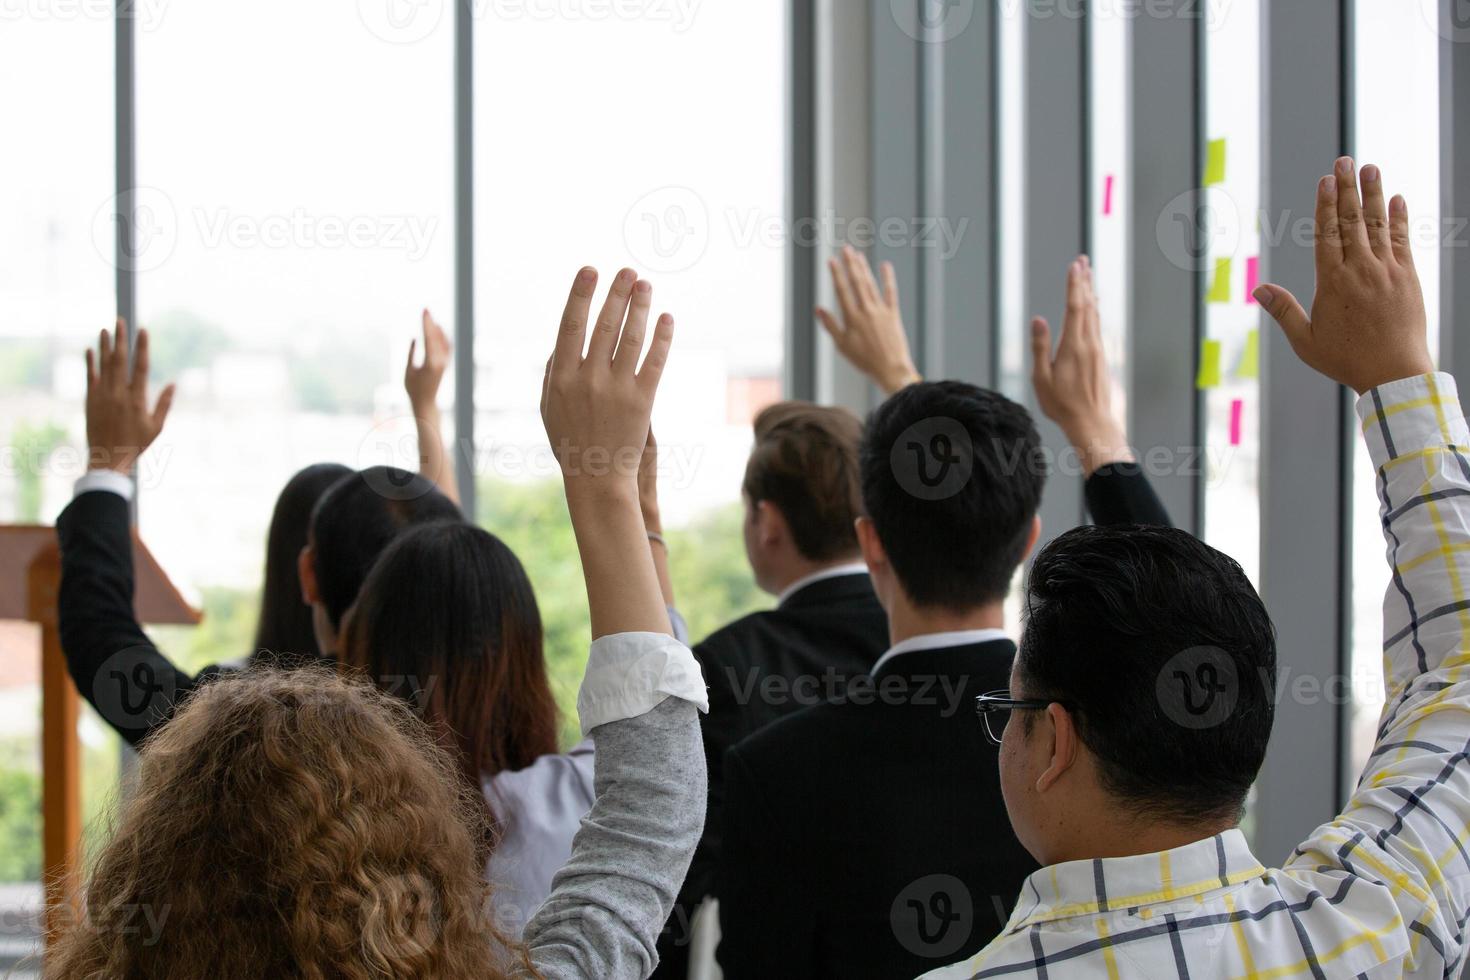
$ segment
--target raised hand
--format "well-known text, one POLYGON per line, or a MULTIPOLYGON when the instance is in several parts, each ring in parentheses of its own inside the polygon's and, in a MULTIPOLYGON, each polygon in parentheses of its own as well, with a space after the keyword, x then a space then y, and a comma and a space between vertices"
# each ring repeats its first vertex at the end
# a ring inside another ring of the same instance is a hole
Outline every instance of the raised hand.
POLYGON ((1361 195, 1353 159, 1346 157, 1337 160, 1335 172, 1319 181, 1316 208, 1316 290, 1310 317, 1290 291, 1274 283, 1260 286, 1254 296, 1278 323, 1298 356, 1313 369, 1361 394, 1386 383, 1435 371, 1427 342, 1427 316, 1410 246, 1408 210, 1404 197, 1396 196, 1386 205, 1381 171, 1374 165, 1363 167, 1361 195))
POLYGON ((541 408, 546 431, 561 468, 586 580, 594 639, 611 633, 638 632, 670 633, 669 619, 650 552, 639 494, 639 473, 650 430, 651 409, 672 342, 673 318, 666 314, 659 318, 640 369, 653 290, 651 285, 626 268, 616 276, 588 343, 587 326, 598 273, 586 267, 576 276, 545 377, 541 408))
POLYGON ((411 344, 404 376, 404 385, 414 410, 435 407, 438 391, 451 357, 452 345, 442 327, 435 321, 426 308, 422 313, 422 325, 424 348, 424 356, 421 365, 415 363, 418 341, 414 340, 411 344))
POLYGON ((1053 357, 1051 329, 1046 319, 1038 316, 1032 322, 1033 384, 1041 411, 1061 428, 1080 457, 1086 476, 1109 463, 1134 461, 1124 430, 1114 415, 1112 402, 1113 382, 1106 359, 1090 260, 1085 254, 1074 261, 1068 270, 1066 311, 1061 337, 1053 357))
POLYGON ((880 292, 867 257, 850 246, 845 246, 841 258, 828 261, 840 308, 841 321, 824 307, 816 307, 816 315, 832 339, 839 353, 888 395, 922 379, 914 365, 902 321, 896 275, 890 262, 881 263, 884 289, 880 292))
POLYGON ((97 354, 90 349, 86 352, 87 380, 85 407, 90 469, 111 469, 124 474, 131 473, 137 460, 158 437, 171 407, 175 389, 173 384, 165 386, 151 410, 148 403, 149 339, 147 330, 138 330, 131 376, 128 365, 126 323, 119 317, 112 335, 101 330, 97 354))

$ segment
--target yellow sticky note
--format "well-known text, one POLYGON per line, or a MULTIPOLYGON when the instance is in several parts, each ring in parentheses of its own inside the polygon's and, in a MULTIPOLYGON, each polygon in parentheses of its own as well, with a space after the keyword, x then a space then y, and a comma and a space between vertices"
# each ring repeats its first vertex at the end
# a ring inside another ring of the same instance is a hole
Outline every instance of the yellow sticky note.
POLYGON ((1259 377, 1259 331, 1253 329, 1248 332, 1246 339, 1245 349, 1236 372, 1236 377, 1240 379, 1255 379, 1259 377))
POLYGON ((1227 145, 1226 139, 1209 140, 1207 147, 1206 164, 1203 180, 1204 187, 1222 183, 1226 180, 1227 145))
POLYGON ((1207 339, 1203 343, 1200 367, 1196 383, 1199 389, 1206 389, 1218 387, 1222 383, 1221 370, 1221 364, 1222 346, 1220 341, 1207 339))
POLYGON ((1206 297, 1206 301, 1210 303, 1229 303, 1231 298, 1231 284, 1232 260, 1227 258, 1217 260, 1212 285, 1206 297))

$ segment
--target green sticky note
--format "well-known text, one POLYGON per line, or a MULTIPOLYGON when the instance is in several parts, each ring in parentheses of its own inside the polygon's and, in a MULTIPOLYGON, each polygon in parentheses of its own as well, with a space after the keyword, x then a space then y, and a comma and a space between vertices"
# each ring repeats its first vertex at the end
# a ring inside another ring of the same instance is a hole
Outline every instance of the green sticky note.
POLYGON ((1227 143, 1224 138, 1209 141, 1207 147, 1206 165, 1203 180, 1204 187, 1222 183, 1226 180, 1227 143))
POLYGON ((1221 368, 1222 345, 1220 341, 1207 339, 1203 343, 1200 366, 1196 384, 1198 389, 1208 389, 1217 387, 1222 383, 1221 368))
POLYGON ((1205 301, 1211 303, 1229 303, 1231 298, 1231 285, 1232 259, 1224 258, 1216 261, 1214 279, 1205 301))
POLYGON ((1245 349, 1236 372, 1236 377, 1240 379, 1257 379, 1259 375, 1259 331, 1253 329, 1247 333, 1245 349))

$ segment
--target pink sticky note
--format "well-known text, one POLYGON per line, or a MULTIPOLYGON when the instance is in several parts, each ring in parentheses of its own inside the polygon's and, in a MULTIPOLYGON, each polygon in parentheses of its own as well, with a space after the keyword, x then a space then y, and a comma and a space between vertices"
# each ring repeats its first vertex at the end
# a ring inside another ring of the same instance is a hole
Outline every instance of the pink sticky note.
POLYGON ((1115 183, 1115 176, 1110 174, 1106 176, 1103 209, 1103 215, 1108 216, 1112 214, 1113 208, 1113 194, 1115 183))
POLYGON ((1230 445, 1234 447, 1240 446, 1242 441, 1243 417, 1243 402, 1240 398, 1232 401, 1231 410, 1230 433, 1230 445))
POLYGON ((1259 285, 1259 257, 1252 257, 1247 259, 1246 272, 1246 304, 1257 304, 1253 294, 1259 285))

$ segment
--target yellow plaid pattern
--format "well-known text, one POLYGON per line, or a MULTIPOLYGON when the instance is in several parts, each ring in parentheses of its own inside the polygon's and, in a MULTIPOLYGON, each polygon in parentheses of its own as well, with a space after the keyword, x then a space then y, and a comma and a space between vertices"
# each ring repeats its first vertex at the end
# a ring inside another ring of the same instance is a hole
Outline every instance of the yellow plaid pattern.
POLYGON ((1470 651, 1470 448, 1470 436, 1452 377, 1439 373, 1395 382, 1368 393, 1357 406, 1377 474, 1382 521, 1392 582, 1385 596, 1385 666, 1388 695, 1375 750, 1345 813, 1316 830, 1279 871, 1261 867, 1238 830, 1167 852, 1126 858, 1075 862, 1044 869, 1026 881, 1018 906, 1001 936, 970 961, 927 974, 929 980, 964 978, 1179 978, 1183 980, 1287 980, 1291 978, 1457 978, 1465 959, 1465 931, 1470 912, 1470 651))

